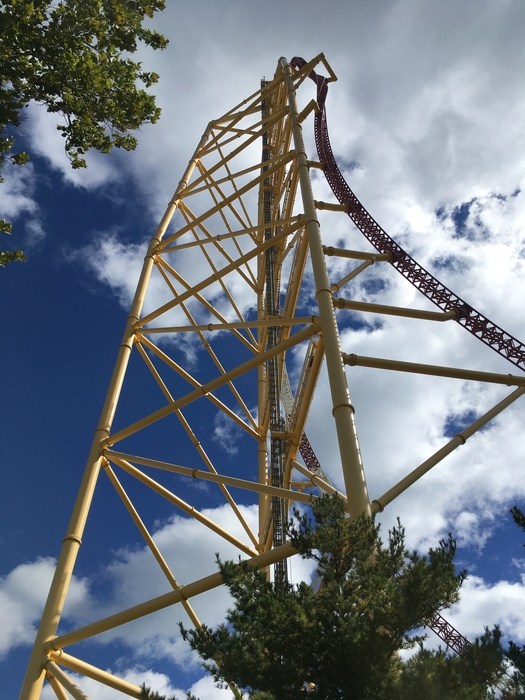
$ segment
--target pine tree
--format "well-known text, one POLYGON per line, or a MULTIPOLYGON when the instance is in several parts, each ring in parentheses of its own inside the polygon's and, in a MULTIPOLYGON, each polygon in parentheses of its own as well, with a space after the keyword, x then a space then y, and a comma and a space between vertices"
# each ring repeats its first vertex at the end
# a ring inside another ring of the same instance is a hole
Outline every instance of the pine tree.
POLYGON ((488 629, 458 656, 447 652, 441 648, 436 649, 426 649, 421 645, 416 654, 403 663, 401 672, 393 690, 391 700, 473 700, 488 700, 495 697, 497 686, 501 698, 514 698, 514 695, 505 694, 510 688, 510 678, 505 679, 505 669, 504 654, 501 643, 502 633, 497 626, 492 630, 488 629))
POLYGON ((517 506, 513 506, 510 511, 511 514, 516 525, 525 531, 525 514, 517 506))
MULTIPOLYGON (((512 642, 504 649, 500 627, 488 628, 459 656, 443 649, 426 649, 422 644, 424 637, 417 633, 436 613, 456 602, 466 573, 456 571, 453 561, 457 546, 451 535, 424 556, 406 549, 403 527, 398 523, 389 533, 386 545, 380 540, 379 527, 371 518, 352 521, 345 516, 343 502, 337 497, 322 497, 313 504, 314 523, 305 515, 296 514, 296 523, 289 526, 288 537, 303 557, 315 559, 322 585, 318 593, 307 585, 271 584, 265 571, 254 570, 244 562, 217 562, 236 605, 227 614, 227 623, 214 629, 182 630, 183 637, 197 650, 220 687, 230 686, 234 698, 256 700, 321 699, 386 700, 525 700, 525 650, 512 642), (404 661, 397 652, 417 646, 416 652, 404 661), (508 660, 515 666, 508 674, 508 660)), ((144 700, 165 700, 144 691, 144 700)), ((189 694, 187 700, 198 700, 189 694)))
POLYGON ((274 696, 284 700, 304 699, 306 690, 312 699, 351 698, 355 700, 392 700, 404 670, 397 651, 415 646, 421 638, 412 634, 428 623, 434 614, 456 602, 466 572, 456 572, 453 560, 457 548, 451 536, 424 555, 407 551, 403 528, 399 524, 390 531, 386 545, 380 540, 378 524, 364 517, 354 522, 345 516, 343 501, 336 497, 323 497, 312 505, 315 523, 303 514, 289 530, 290 540, 303 557, 316 559, 323 584, 318 593, 306 584, 270 583, 264 571, 254 570, 245 563, 218 562, 223 578, 235 601, 235 607, 228 612, 227 623, 215 629, 182 630, 183 636, 200 655, 218 683, 232 682, 252 695, 262 693, 261 698, 274 696))
MULTIPOLYGON (((508 647, 504 652, 506 658, 511 664, 514 670, 513 675, 513 680, 516 688, 514 697, 518 700, 525 700, 525 646, 520 646, 510 640, 508 647)), ((516 525, 525 531, 525 513, 516 506, 512 506, 510 512, 516 525)))

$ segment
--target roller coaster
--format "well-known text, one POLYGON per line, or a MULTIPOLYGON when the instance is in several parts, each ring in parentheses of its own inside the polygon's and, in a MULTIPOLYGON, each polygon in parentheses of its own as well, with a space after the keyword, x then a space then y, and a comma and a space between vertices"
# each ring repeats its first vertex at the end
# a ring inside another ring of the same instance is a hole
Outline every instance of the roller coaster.
MULTIPOLYGON (((341 351, 339 316, 345 310, 426 321, 457 323, 520 370, 525 369, 525 346, 449 290, 396 243, 365 210, 342 176, 331 149, 325 107, 329 84, 337 78, 323 54, 310 61, 280 59, 273 80, 264 80, 251 96, 208 125, 149 244, 112 377, 32 653, 20 700, 38 700, 46 678, 58 699, 87 697, 69 670, 137 699, 141 688, 65 650, 179 603, 193 625, 199 625, 199 596, 222 585, 211 560, 207 576, 191 576, 192 562, 164 554, 131 495, 140 490, 148 500, 162 499, 209 531, 226 553, 246 556, 253 566, 272 567, 275 579, 288 579, 287 561, 295 552, 284 536, 290 505, 310 502, 317 492, 338 493, 345 499, 350 517, 379 512, 525 393, 525 376, 372 358, 341 351), (370 499, 344 366, 356 366, 512 386, 514 390, 378 497, 370 499), (135 605, 101 617, 64 632, 59 626, 82 540, 90 536, 86 524, 99 478, 107 478, 122 504, 122 517, 131 518, 163 577, 166 592, 157 596, 144 589, 135 605), (355 278, 375 263, 388 263, 439 309, 435 311, 382 305, 340 296, 355 278), (322 465, 304 431, 320 383, 326 384, 333 424, 331 428, 340 464, 322 465), (318 210, 347 215, 376 251, 344 249, 323 245, 318 210), (229 505, 235 525, 200 510, 189 501, 188 478, 215 486, 217 503, 229 505), (138 364, 158 394, 157 408, 148 411, 140 399, 130 403, 133 387, 142 387, 135 374, 138 364), (241 447, 226 459, 210 425, 226 425, 241 447), (310 175, 312 168, 323 173, 337 201, 314 200, 310 175), (313 114, 318 160, 309 160, 302 135, 302 123, 313 114), (330 279, 326 256, 357 264, 335 282, 330 279), (317 96, 300 112, 296 94, 309 78, 315 82, 317 96), (339 470, 344 489, 337 489, 328 477, 339 470)), ((469 642, 437 613, 430 626, 454 651, 461 652, 469 642)))

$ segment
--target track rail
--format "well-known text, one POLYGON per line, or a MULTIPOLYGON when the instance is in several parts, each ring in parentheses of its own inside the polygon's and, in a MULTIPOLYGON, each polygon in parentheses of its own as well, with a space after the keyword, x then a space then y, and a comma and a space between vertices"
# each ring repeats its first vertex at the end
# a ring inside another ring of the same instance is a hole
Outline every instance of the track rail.
MULTIPOLYGON (((456 311, 456 321, 473 335, 500 355, 519 368, 525 371, 525 345, 477 311, 449 289, 420 265, 388 235, 363 206, 348 185, 338 167, 331 146, 328 131, 325 104, 328 91, 327 79, 312 71, 308 76, 317 84, 317 101, 319 109, 315 116, 314 128, 316 145, 319 159, 324 165, 324 174, 335 196, 341 205, 346 205, 348 215, 367 240, 381 253, 390 253, 390 264, 420 291, 427 298, 443 311, 456 311)), ((291 60, 291 66, 299 69, 306 65, 306 60, 296 57, 291 60)))

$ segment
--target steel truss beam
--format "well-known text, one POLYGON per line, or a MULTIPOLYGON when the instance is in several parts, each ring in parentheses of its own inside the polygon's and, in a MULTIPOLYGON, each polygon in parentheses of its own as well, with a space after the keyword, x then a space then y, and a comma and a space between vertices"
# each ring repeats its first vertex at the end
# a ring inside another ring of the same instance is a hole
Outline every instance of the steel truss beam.
MULTIPOLYGON (((341 177, 329 146, 324 108, 327 84, 337 78, 322 54, 310 61, 280 59, 275 76, 241 104, 208 125, 148 247, 112 377, 28 667, 20 700, 38 700, 46 676, 59 700, 87 697, 61 666, 137 699, 141 690, 63 649, 180 602, 193 624, 199 626, 198 595, 222 585, 219 573, 179 583, 177 562, 169 564, 144 519, 136 492, 152 501, 160 497, 235 548, 252 566, 275 567, 275 577, 286 577, 286 560, 296 552, 286 540, 284 525, 293 502, 308 503, 312 489, 341 495, 351 517, 379 511, 525 392, 525 377, 348 355, 341 353, 338 316, 343 310, 411 318, 417 321, 457 321, 521 368, 523 346, 443 287, 393 242, 362 207, 341 177), (519 387, 377 499, 370 501, 344 365, 505 384, 519 387), (153 597, 145 589, 142 603, 65 633, 58 627, 101 470, 123 506, 122 515, 131 521, 165 577, 167 593, 153 597), (349 283, 374 263, 391 263, 441 308, 434 313, 334 297, 340 291, 348 295, 349 283), (304 432, 325 359, 345 493, 337 490, 330 482, 304 432), (348 214, 380 252, 350 251, 323 246, 317 212, 322 210, 348 214), (179 495, 187 477, 211 484, 216 504, 231 506, 235 524, 225 528, 179 495), (226 459, 213 435, 217 416, 239 431, 240 456, 226 459), (122 388, 138 386, 135 373, 145 369, 158 403, 123 400, 122 388), (309 170, 323 168, 340 204, 319 202, 313 196, 309 170), (308 159, 300 125, 314 111, 320 163, 308 159), (319 95, 300 112, 296 93, 309 75, 316 80, 319 95), (324 256, 338 256, 350 265, 339 280, 331 280, 324 256), (158 431, 175 438, 173 454, 166 458, 158 431), (258 521, 250 520, 243 507, 251 496, 257 499, 258 521), (302 372, 289 358, 304 355, 302 372), (313 72, 320 65, 327 78, 313 72)), ((452 638, 445 621, 436 616, 436 625, 452 638)))

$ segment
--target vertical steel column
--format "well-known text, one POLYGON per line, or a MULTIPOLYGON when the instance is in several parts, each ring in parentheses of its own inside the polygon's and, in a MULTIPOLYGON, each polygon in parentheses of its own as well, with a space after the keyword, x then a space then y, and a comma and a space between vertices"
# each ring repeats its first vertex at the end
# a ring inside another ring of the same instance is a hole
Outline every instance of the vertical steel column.
MULTIPOLYGON (((265 412, 268 398, 266 365, 263 363, 258 366, 258 425, 261 433, 258 445, 258 481, 262 484, 268 484, 268 455, 267 434, 263 432, 265 417, 265 412)), ((266 259, 266 251, 258 255, 257 261, 258 265, 257 274, 258 282, 261 286, 258 296, 257 320, 266 320, 266 312, 264 290, 264 286, 266 259)), ((259 518, 259 552, 263 552, 265 544, 264 537, 265 524, 269 506, 269 498, 267 494, 259 493, 259 518)), ((259 224, 264 222, 265 193, 261 188, 259 203, 259 224), (262 222, 260 215, 263 211, 262 222)), ((264 350, 263 341, 266 336, 266 329, 261 326, 258 329, 258 346, 260 353, 264 350)), ((261 106, 262 117, 265 113, 265 100, 263 99, 261 106)), ((265 144, 263 138, 262 162, 265 158, 265 144)), ((261 82, 261 90, 267 85, 264 78, 261 82)))
POLYGON ((31 655, 20 695, 20 700, 38 700, 40 695, 45 676, 43 644, 55 636, 72 575, 99 473, 102 459, 100 445, 109 435, 134 340, 134 327, 140 316, 147 287, 153 266, 155 251, 165 232, 177 207, 177 201, 181 192, 187 185, 196 163, 198 153, 207 142, 212 125, 210 124, 202 137, 193 157, 190 161, 185 172, 149 245, 133 302, 117 357, 115 366, 87 462, 86 467, 61 551, 31 655))
MULTIPOLYGON (((283 439, 273 436, 273 432, 283 432, 284 425, 281 415, 281 406, 279 368, 279 359, 276 355, 267 361, 267 387, 270 416, 271 445, 270 454, 270 481, 272 486, 283 488, 283 439)), ((276 271, 276 249, 273 245, 267 249, 265 257, 266 263, 266 288, 265 303, 267 315, 279 316, 279 281, 276 271)), ((285 525, 286 511, 284 499, 272 495, 271 501, 273 530, 273 547, 280 547, 285 541, 285 525)), ((274 196, 272 179, 268 177, 263 180, 263 219, 265 224, 271 224, 274 213, 274 196)), ((279 582, 287 582, 287 560, 275 562, 274 569, 274 581, 279 582)), ((271 158, 272 144, 266 130, 263 134, 262 171, 269 169, 263 164, 271 158)), ((270 325, 267 329, 267 345, 269 349, 278 344, 280 327, 270 325)), ((264 232, 265 241, 272 238, 279 230, 269 226, 264 232)), ((266 98, 261 102, 262 119, 267 116, 266 98)))
MULTIPOLYGON (((258 443, 258 480, 260 484, 268 485, 268 453, 267 436, 263 431, 266 405, 267 387, 266 367, 264 363, 259 365, 257 369, 258 375, 258 426, 261 433, 258 443)), ((259 515, 258 530, 258 549, 259 553, 263 553, 265 543, 264 539, 265 531, 265 524, 269 506, 269 499, 268 495, 260 492, 258 508, 259 515)), ((258 318, 262 319, 264 311, 262 303, 262 294, 259 294, 259 299, 258 318)), ((262 338, 264 329, 259 326, 258 333, 258 339, 259 347, 262 348, 262 338)))
POLYGON ((332 412, 335 421, 342 466, 348 501, 348 508, 352 517, 356 518, 362 514, 371 515, 371 509, 354 420, 354 409, 351 403, 341 352, 338 330, 332 300, 332 293, 325 262, 320 232, 320 226, 317 218, 306 155, 299 118, 299 113, 292 75, 292 69, 286 58, 281 58, 280 63, 283 68, 285 76, 302 200, 307 223, 306 228, 310 248, 313 271, 325 350, 326 361, 333 406, 332 412))

